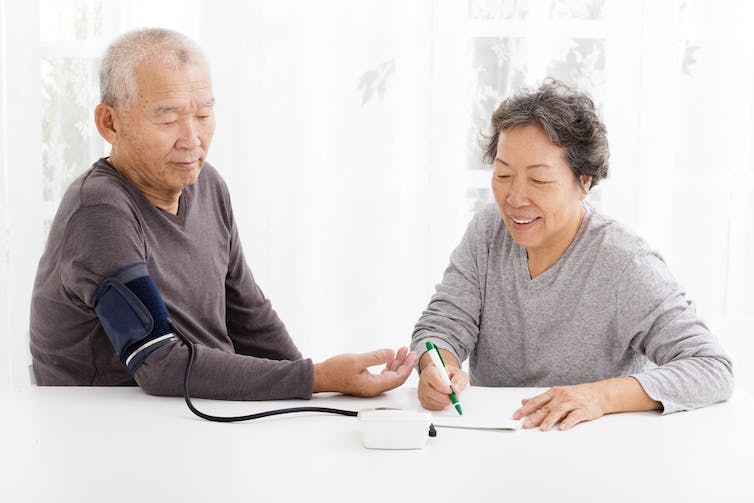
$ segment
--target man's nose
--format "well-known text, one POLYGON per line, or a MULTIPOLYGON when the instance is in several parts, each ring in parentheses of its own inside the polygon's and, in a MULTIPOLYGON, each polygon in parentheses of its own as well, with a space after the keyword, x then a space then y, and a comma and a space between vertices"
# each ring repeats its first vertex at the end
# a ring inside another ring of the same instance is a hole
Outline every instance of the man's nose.
POLYGON ((192 149, 202 144, 199 135, 199 130, 196 121, 193 117, 187 117, 185 120, 180 122, 179 137, 176 142, 176 147, 184 149, 192 149))

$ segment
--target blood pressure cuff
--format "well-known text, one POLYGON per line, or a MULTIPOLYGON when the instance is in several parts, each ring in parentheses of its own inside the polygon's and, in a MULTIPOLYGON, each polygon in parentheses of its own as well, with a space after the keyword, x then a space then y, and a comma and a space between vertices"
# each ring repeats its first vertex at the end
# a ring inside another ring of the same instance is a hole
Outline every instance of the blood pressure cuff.
POLYGON ((149 273, 145 263, 136 263, 121 269, 112 276, 104 279, 95 292, 92 303, 96 313, 108 337, 117 353, 132 375, 149 354, 174 338, 167 309, 149 273))

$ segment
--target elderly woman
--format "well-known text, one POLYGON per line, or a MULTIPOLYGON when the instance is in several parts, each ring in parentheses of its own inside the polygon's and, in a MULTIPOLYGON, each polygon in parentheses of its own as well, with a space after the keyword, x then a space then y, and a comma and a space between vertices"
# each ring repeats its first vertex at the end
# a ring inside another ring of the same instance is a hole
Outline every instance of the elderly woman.
MULTIPOLYGON (((471 221, 412 337, 412 348, 421 351, 429 339, 439 347, 457 394, 469 384, 483 386, 531 386, 552 387, 544 393, 522 401, 522 407, 512 412, 515 419, 527 417, 524 426, 547 430, 559 423, 560 430, 611 412, 661 410, 665 413, 705 406, 729 398, 733 388, 732 363, 693 308, 659 254, 629 230, 585 202, 589 190, 607 176, 609 151, 605 128, 598 117, 591 98, 556 81, 546 81, 539 89, 507 98, 491 118, 492 133, 485 147, 485 160, 493 165, 491 185, 496 203, 480 210, 471 221), (470 373, 466 375, 460 365, 468 356, 470 373)), ((425 408, 438 411, 450 405, 451 388, 443 383, 427 352, 420 359, 419 399, 425 408)))

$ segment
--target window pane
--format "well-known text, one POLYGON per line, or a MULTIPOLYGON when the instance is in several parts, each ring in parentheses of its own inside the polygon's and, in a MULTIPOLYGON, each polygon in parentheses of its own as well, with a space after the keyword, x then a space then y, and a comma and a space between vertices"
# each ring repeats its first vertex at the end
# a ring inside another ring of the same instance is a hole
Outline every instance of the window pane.
POLYGON ((533 17, 555 20, 604 20, 605 0, 552 0, 548 2, 540 0, 469 0, 469 18, 480 20, 521 20, 533 17))
POLYGON ((604 20, 605 4, 605 0, 552 0, 549 11, 551 19, 574 20, 604 20))
POLYGON ((82 40, 101 38, 103 30, 102 0, 40 0, 40 31, 41 41, 82 40))
POLYGON ((558 58, 552 60, 548 63, 546 72, 548 76, 562 81, 566 84, 575 87, 580 90, 588 92, 599 107, 603 100, 605 80, 605 40, 590 38, 574 38, 562 41, 562 46, 565 50, 565 54, 558 58))
POLYGON ((98 63, 97 59, 81 58, 43 58, 41 62, 42 86, 42 137, 43 201, 57 204, 72 180, 92 164, 96 157, 101 154, 101 140, 94 127, 92 116, 92 111, 97 101, 97 73, 98 63))
POLYGON ((502 100, 523 87, 537 87, 545 77, 555 78, 590 94, 599 108, 603 101, 605 82, 605 40, 601 38, 553 38, 544 40, 524 37, 514 38, 477 37, 470 40, 471 60, 471 117, 467 145, 467 169, 485 168, 481 162, 480 136, 488 133, 489 119, 502 100))

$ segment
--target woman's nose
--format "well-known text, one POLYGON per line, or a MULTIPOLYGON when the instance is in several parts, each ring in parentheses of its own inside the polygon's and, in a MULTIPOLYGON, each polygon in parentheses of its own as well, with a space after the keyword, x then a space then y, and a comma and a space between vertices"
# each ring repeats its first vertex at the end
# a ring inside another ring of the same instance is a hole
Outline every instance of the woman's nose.
POLYGON ((510 184, 508 193, 505 201, 512 207, 517 207, 526 206, 528 203, 528 199, 526 179, 514 178, 510 184))

